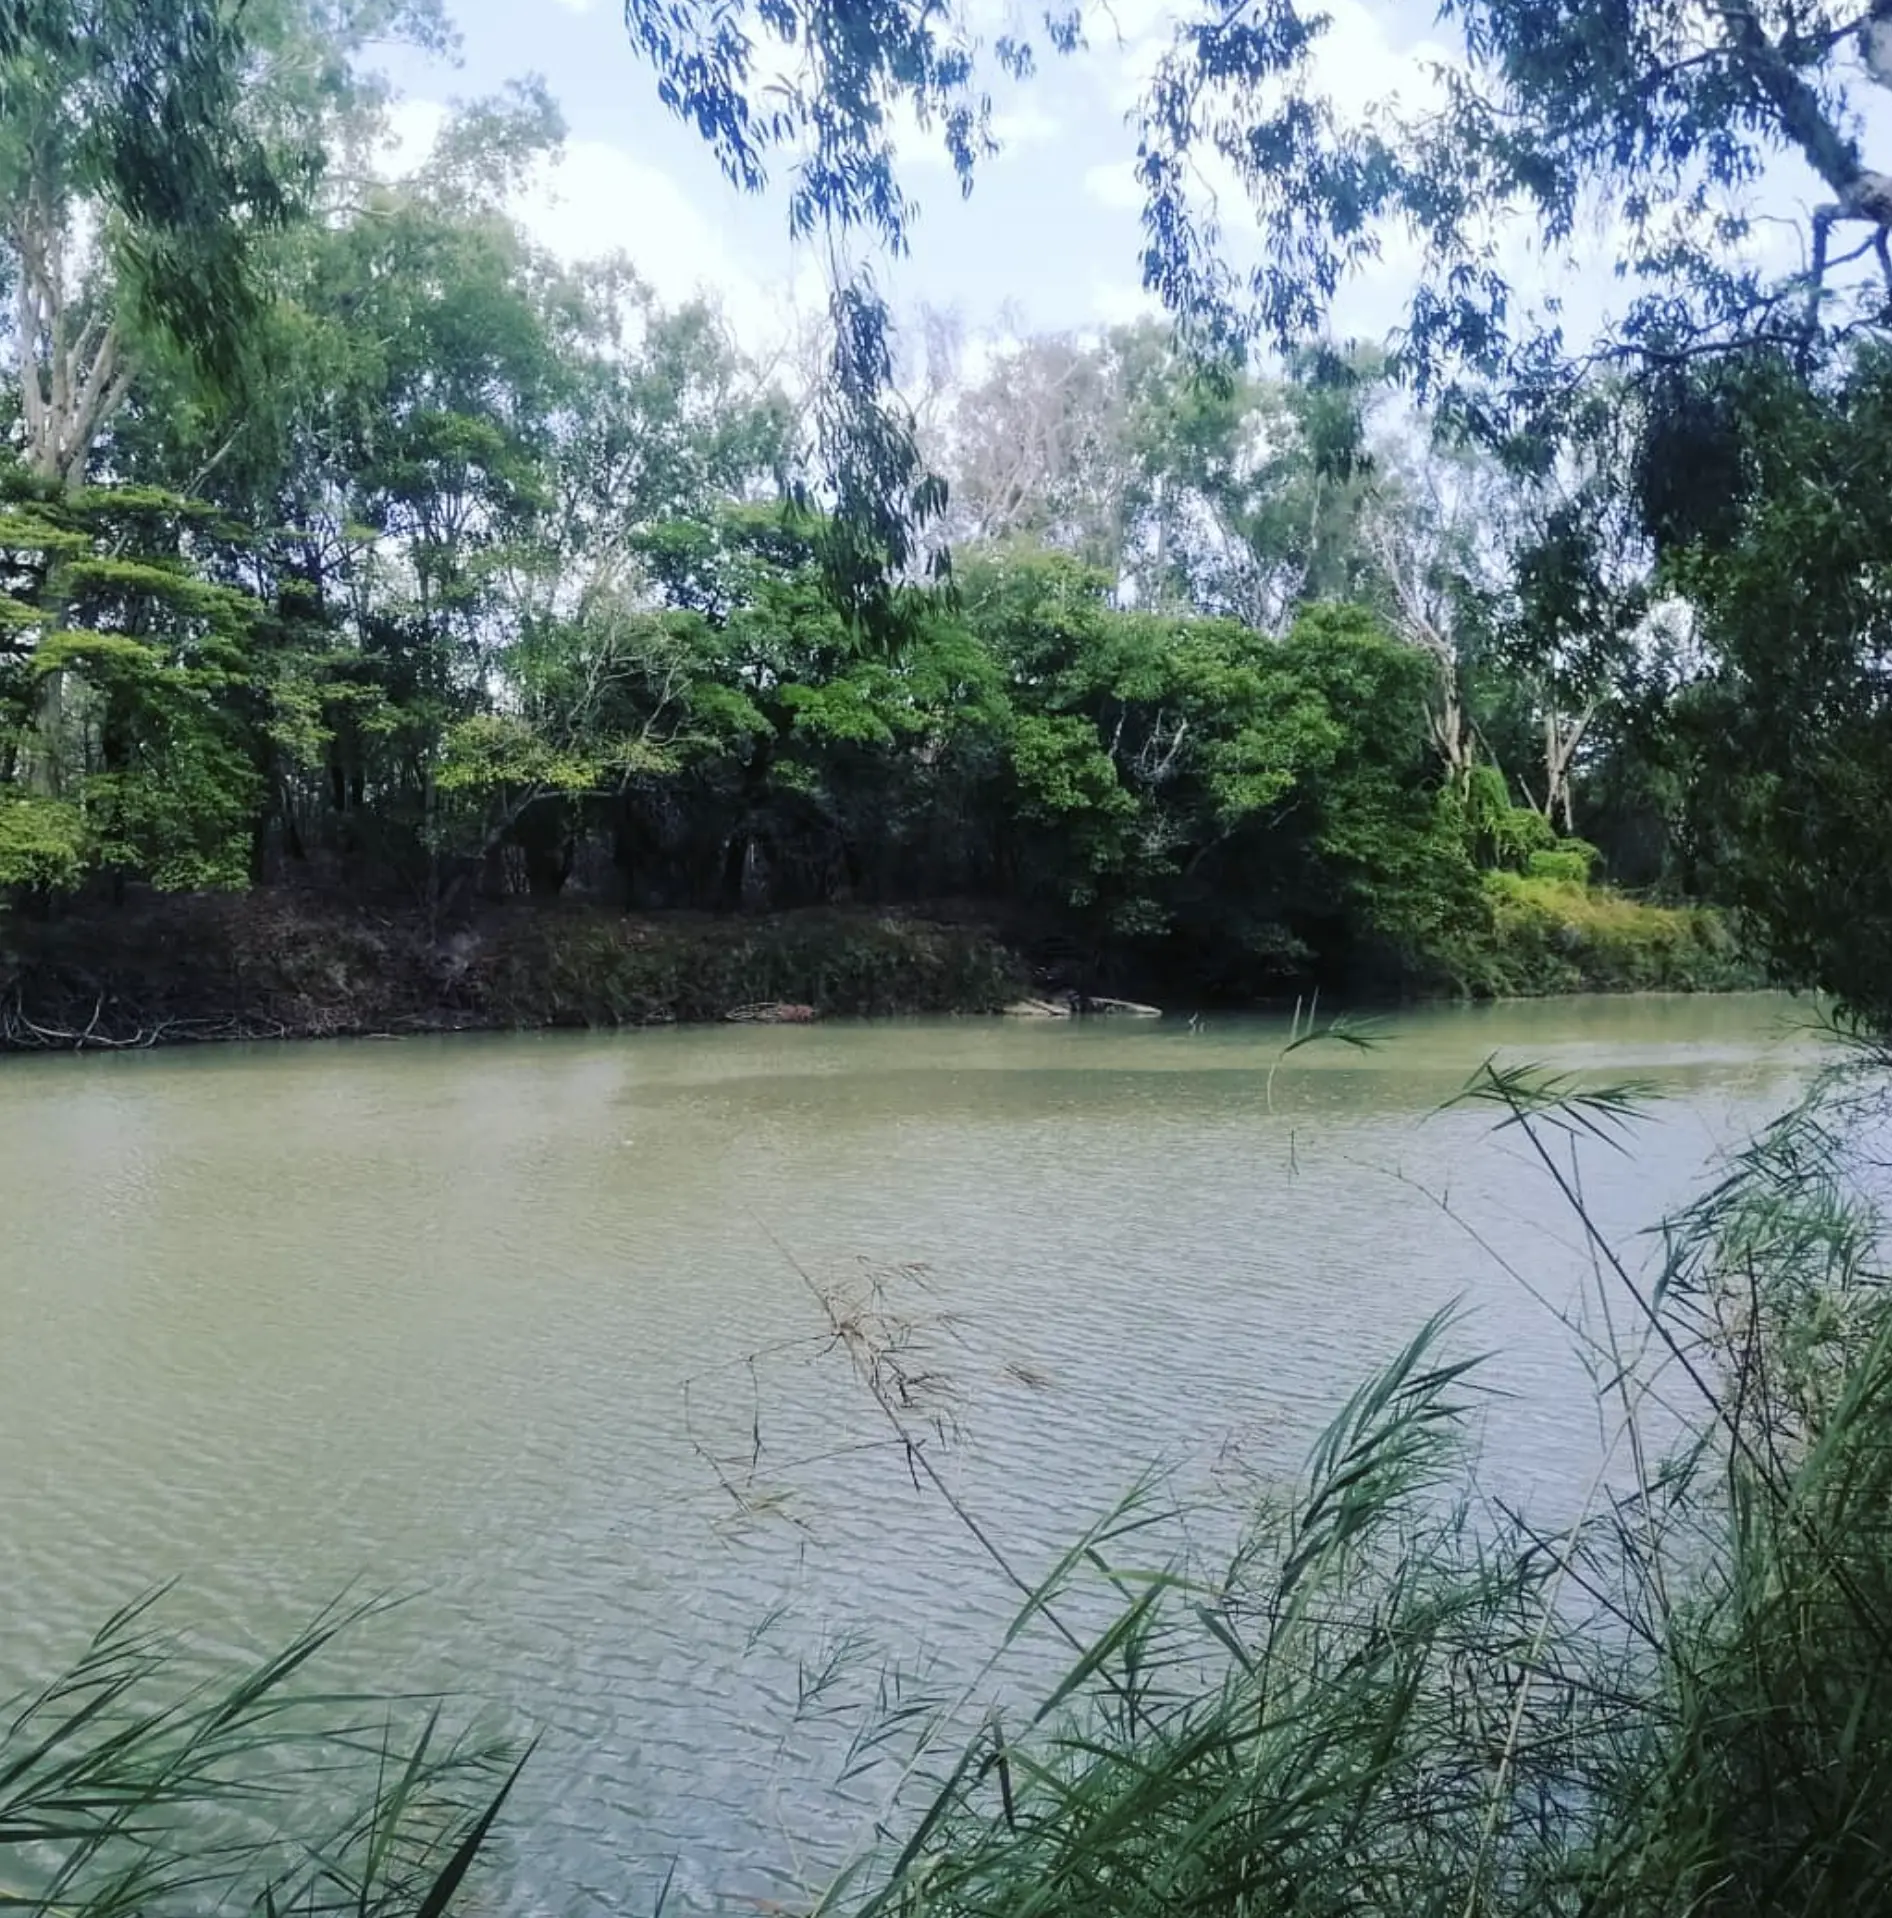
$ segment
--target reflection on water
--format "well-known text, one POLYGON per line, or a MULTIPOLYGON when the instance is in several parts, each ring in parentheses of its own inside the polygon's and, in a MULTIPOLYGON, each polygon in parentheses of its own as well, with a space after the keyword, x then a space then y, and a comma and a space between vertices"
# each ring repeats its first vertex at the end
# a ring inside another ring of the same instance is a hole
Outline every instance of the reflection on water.
POLYGON ((1817 1056, 1791 1001, 1750 997, 1580 1001, 1400 1014, 1368 1052, 1316 1044, 1279 1063, 1280 1023, 950 1023, 459 1039, 1 1061, 0 1692, 47 1668, 132 1592, 179 1577, 178 1609, 213 1637, 250 1645, 281 1635, 350 1580, 416 1596, 363 1640, 364 1678, 453 1686, 549 1729, 515 1822, 523 1881, 560 1905, 621 1905, 677 1858, 679 1887, 698 1900, 753 1890, 845 1843, 827 1787, 839 1736, 821 1715, 889 1657, 945 1686, 997 1642, 1011 1596, 935 1500, 919 1496, 831 1351, 803 1277, 856 1287, 889 1266, 912 1309, 948 1317, 962 1429, 947 1464, 957 1490, 1026 1568, 1037 1568, 1152 1465, 1184 1496, 1208 1487, 1233 1446, 1248 1465, 1286 1471, 1349 1386, 1442 1303, 1466 1301, 1465 1344, 1492 1352, 1491 1455, 1508 1493, 1565 1499, 1593 1466, 1598 1421, 1567 1334, 1530 1291, 1568 1301, 1582 1271, 1576 1233, 1514 1135, 1494 1139, 1489 1110, 1441 1107, 1487 1055, 1658 1082, 1666 1095, 1627 1153, 1592 1153, 1584 1176, 1597 1213, 1626 1240, 1687 1194, 1708 1159, 1784 1105, 1817 1056), (839 1691, 815 1683, 839 1651, 839 1691))

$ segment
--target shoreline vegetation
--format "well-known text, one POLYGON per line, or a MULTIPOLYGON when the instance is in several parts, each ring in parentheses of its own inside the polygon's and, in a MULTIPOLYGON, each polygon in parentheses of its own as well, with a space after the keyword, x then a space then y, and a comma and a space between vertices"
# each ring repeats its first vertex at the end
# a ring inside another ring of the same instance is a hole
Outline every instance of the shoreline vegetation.
MULTIPOLYGON (((1002 911, 939 904, 912 910, 821 908, 765 915, 630 914, 574 903, 498 908, 449 929, 431 928, 421 911, 267 890, 244 894, 164 895, 37 920, 18 913, 0 919, 0 1051, 117 1049, 215 1041, 644 1026, 911 1014, 983 1015, 1154 1006, 1175 1010, 1267 1008, 1275 997, 1217 1001, 1165 966, 1162 950, 1086 950, 1002 911)), ((1603 888, 1507 875, 1490 887, 1487 927, 1421 962, 1363 981, 1357 999, 1500 998, 1591 992, 1748 990, 1767 981, 1716 912, 1647 904, 1603 888)))

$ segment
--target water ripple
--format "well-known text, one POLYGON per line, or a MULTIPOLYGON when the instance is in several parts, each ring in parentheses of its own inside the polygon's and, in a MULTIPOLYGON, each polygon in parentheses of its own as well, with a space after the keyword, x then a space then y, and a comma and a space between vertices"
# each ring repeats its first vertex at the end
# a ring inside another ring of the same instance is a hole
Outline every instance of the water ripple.
MULTIPOLYGON (((957 1428, 942 1469, 1029 1577, 1152 1467, 1185 1496, 1242 1473, 1289 1471, 1349 1385, 1441 1304, 1467 1302, 1466 1345, 1493 1351, 1492 1457, 1504 1491, 1565 1498, 1594 1458, 1595 1411, 1565 1330, 1477 1241, 1487 1239, 1554 1305, 1574 1295, 1584 1260, 1523 1154, 1490 1136, 1488 1114, 1436 1110, 1487 1053, 1660 1078, 1674 1095, 1630 1155, 1600 1159, 1592 1196, 1611 1230, 1633 1234, 1686 1194, 1710 1154, 1785 1103, 1810 1057, 1772 1000, 1697 1000, 1486 1009, 1397 1021, 1373 1055, 1310 1047, 1268 1083, 1278 1026, 1023 1028, 942 1023, 266 1049, 0 1064, 0 1160, 9 1229, 1 1248, 0 1692, 44 1674, 129 1595, 167 1577, 207 1641, 254 1646, 282 1635, 350 1581, 417 1594, 353 1649, 364 1683, 442 1686, 546 1732, 513 1819, 516 1889, 528 1909, 623 1908, 671 1870, 692 1906, 771 1896, 833 1864, 869 1825, 883 1780, 833 1789, 852 1731, 888 1685, 911 1702, 951 1702, 999 1642, 1016 1595, 940 1503, 914 1487, 875 1410, 830 1349, 804 1277, 857 1292, 894 1265, 904 1310, 944 1317, 929 1348, 952 1381, 957 1428)), ((987 1689, 1026 1681, 1029 1647, 984 1678, 987 1689)))

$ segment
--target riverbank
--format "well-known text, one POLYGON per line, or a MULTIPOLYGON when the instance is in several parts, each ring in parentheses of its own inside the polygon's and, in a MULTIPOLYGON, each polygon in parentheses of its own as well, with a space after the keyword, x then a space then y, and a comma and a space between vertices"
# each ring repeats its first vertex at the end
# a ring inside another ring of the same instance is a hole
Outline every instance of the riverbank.
MULTIPOLYGON (((232 895, 156 896, 37 921, 15 912, 0 919, 0 1050, 116 1048, 197 1041, 715 1022, 781 1003, 820 1017, 918 1013, 993 1014, 1038 994, 1084 986, 1062 941, 1035 944, 1030 929, 986 916, 828 908, 766 916, 632 915, 579 906, 497 908, 469 924, 439 931, 413 910, 340 905, 313 894, 264 891, 232 895)), ((1490 927, 1429 969, 1438 996, 1525 997, 1588 991, 1718 991, 1764 983, 1716 913, 1645 905, 1599 889, 1517 881, 1493 900, 1490 927)), ((1196 1003, 1187 986, 1147 961, 1114 967, 1101 986, 1175 1005, 1196 1003)))
POLYGON ((394 1033, 608 1027, 719 1021, 758 1003, 787 1002, 823 1015, 999 1012, 1026 984, 1018 958, 983 927, 885 914, 817 910, 744 920, 519 907, 436 935, 420 914, 342 908, 291 893, 157 898, 129 908, 35 923, 15 917, 0 923, 0 1048, 111 1047, 233 1039, 342 1037, 394 1033))

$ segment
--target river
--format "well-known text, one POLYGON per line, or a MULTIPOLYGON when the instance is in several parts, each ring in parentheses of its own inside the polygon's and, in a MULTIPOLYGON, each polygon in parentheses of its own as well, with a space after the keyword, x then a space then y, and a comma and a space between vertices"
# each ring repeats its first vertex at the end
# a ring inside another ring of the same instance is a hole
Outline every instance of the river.
POLYGON ((1555 1506, 1595 1460, 1598 1414, 1555 1307, 1577 1295, 1584 1266, 1577 1230, 1515 1132, 1495 1136, 1489 1107, 1439 1109, 1488 1055, 1660 1086, 1627 1151, 1586 1153, 1588 1197, 1622 1244, 1691 1192, 1708 1163, 1787 1103, 1818 1059, 1803 1007, 1747 997, 1579 1001, 1414 1011, 1383 1021, 1367 1051, 1328 1041, 1282 1056, 1282 1022, 930 1022, 368 1042, 0 1060, 0 1543, 0 1695, 45 1675, 130 1595, 176 1578, 166 1611, 214 1644, 261 1648, 344 1587, 413 1594, 353 1645, 364 1681, 439 1686, 545 1735, 511 1818, 511 1865, 524 1904, 565 1911, 641 1904, 674 1862, 677 1894, 696 1906, 767 1892, 847 1851, 872 1790, 830 1791, 849 1720, 889 1669, 944 1693, 999 1641, 1012 1594, 937 1494, 916 1485, 826 1330, 820 1295, 885 1303, 916 1326, 913 1365, 944 1374, 932 1449, 956 1494, 1019 1566, 1034 1572, 1152 1467, 1178 1501, 1291 1469, 1347 1389, 1441 1305, 1465 1301, 1456 1346, 1490 1353, 1489 1456, 1506 1492, 1555 1506))

